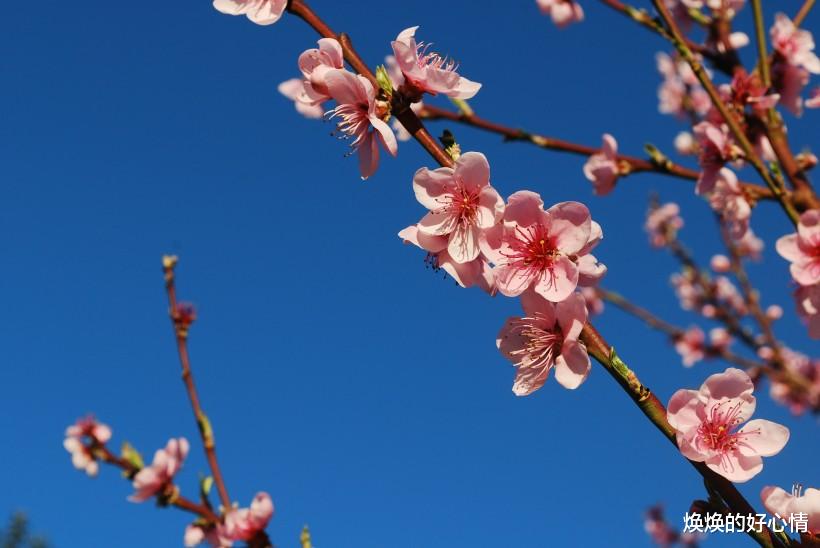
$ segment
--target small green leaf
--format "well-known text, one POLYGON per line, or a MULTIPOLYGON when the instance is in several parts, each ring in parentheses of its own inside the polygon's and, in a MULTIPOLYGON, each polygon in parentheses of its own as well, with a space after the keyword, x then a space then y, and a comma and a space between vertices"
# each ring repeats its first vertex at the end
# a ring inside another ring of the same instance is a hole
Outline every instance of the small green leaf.
POLYGON ((121 457, 134 467, 136 469, 141 469, 144 467, 144 463, 143 459, 141 455, 131 444, 127 442, 123 442, 121 449, 121 457))
POLYGON ((203 499, 207 498, 213 486, 214 481, 211 475, 201 478, 200 483, 200 492, 203 499))
POLYGON ((376 79, 380 87, 388 98, 392 97, 393 89, 392 82, 386 69, 383 65, 379 65, 376 70, 376 79))

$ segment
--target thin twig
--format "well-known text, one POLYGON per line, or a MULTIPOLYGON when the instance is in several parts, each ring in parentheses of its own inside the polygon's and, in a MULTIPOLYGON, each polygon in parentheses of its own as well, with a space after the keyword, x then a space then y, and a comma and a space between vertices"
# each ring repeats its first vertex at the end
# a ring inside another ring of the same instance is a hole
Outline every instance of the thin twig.
MULTIPOLYGON (((474 114, 460 113, 425 104, 417 115, 424 120, 448 120, 500 135, 507 141, 518 141, 530 143, 544 149, 575 154, 587 157, 600 152, 600 148, 591 147, 506 126, 480 117, 474 114)), ((652 161, 626 155, 617 155, 618 165, 624 166, 624 175, 643 172, 651 172, 665 174, 678 178, 694 181, 699 178, 700 172, 677 164, 665 157, 660 161, 652 161)), ((757 184, 741 182, 744 192, 752 201, 775 199, 770 190, 757 184)))
POLYGON ((681 32, 663 0, 652 0, 655 7, 659 13, 672 37, 672 43, 683 58, 690 66, 701 84, 709 96, 713 104, 725 121, 744 154, 746 159, 760 175, 779 202, 790 220, 796 225, 798 221, 799 215, 785 193, 785 189, 777 183, 757 153, 736 119, 722 100, 718 91, 703 66, 687 45, 681 32))
POLYGON ((222 505, 226 509, 231 508, 231 500, 228 494, 220 467, 217 460, 214 437, 209 419, 202 409, 191 369, 187 343, 188 329, 189 325, 181 317, 176 296, 174 271, 177 261, 176 257, 165 256, 163 260, 163 266, 166 290, 169 304, 169 312, 174 330, 182 372, 182 379, 185 385, 199 430, 206 456, 222 505))

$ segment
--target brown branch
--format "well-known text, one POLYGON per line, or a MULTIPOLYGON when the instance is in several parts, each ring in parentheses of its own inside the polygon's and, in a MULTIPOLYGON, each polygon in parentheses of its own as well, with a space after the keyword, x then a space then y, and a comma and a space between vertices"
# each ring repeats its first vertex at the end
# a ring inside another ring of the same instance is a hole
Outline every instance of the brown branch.
POLYGON ((199 399, 190 365, 190 360, 187 345, 188 328, 190 323, 182 318, 176 297, 174 269, 178 258, 165 256, 163 260, 163 266, 166 290, 169 304, 169 312, 174 330, 182 373, 182 379, 185 385, 199 430, 208 463, 223 507, 227 509, 231 507, 231 503, 217 459, 213 434, 209 419, 202 409, 199 399))
MULTIPOLYGON (((668 421, 665 407, 651 391, 643 385, 635 374, 617 355, 612 347, 590 323, 584 327, 581 337, 589 352, 607 371, 623 389, 648 419, 652 422, 677 449, 676 432, 668 421)), ((711 470, 703 463, 689 460, 690 464, 699 472, 706 482, 707 486, 719 494, 732 513, 745 514, 756 514, 754 509, 730 481, 711 470)), ((773 534, 767 526, 760 532, 746 532, 761 546, 768 548, 783 546, 781 539, 773 534)))
POLYGON ((716 108, 724 119, 744 154, 746 159, 756 170, 780 203, 790 220, 796 225, 798 221, 798 214, 785 192, 784 188, 777 183, 757 153, 736 119, 722 100, 718 91, 700 62, 687 45, 681 32, 663 0, 652 0, 655 7, 666 25, 672 37, 672 43, 683 58, 690 66, 716 108))
POLYGON ((805 0, 804 4, 803 4, 798 12, 792 20, 795 26, 799 27, 803 22, 815 3, 815 0, 805 0))
MULTIPOLYGON (((460 113, 425 104, 419 113, 420 118, 426 120, 448 120, 500 135, 507 141, 524 141, 544 149, 575 154, 587 157, 600 152, 600 148, 591 147, 510 127, 484 119, 474 114, 460 113)), ((648 172, 660 173, 683 179, 695 181, 699 178, 699 171, 684 167, 665 158, 660 163, 626 155, 617 155, 618 165, 626 165, 625 174, 648 172)), ((743 189, 751 201, 774 200, 774 196, 769 189, 756 184, 742 182, 743 189)))
MULTIPOLYGON (((660 318, 646 309, 633 303, 618 293, 598 287, 595 291, 601 299, 640 319, 650 327, 666 334, 674 341, 684 336, 685 330, 660 318)), ((744 357, 712 344, 703 344, 703 351, 706 357, 717 357, 746 369, 763 370, 769 369, 767 365, 744 357)))

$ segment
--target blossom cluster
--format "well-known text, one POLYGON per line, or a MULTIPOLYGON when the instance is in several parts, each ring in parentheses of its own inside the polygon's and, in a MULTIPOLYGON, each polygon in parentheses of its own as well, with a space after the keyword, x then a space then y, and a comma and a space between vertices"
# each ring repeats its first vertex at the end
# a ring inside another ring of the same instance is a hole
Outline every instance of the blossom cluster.
POLYGON ((308 118, 337 117, 336 129, 341 138, 351 140, 351 153, 358 153, 361 178, 366 180, 376 172, 381 148, 393 156, 397 156, 399 140, 405 140, 410 136, 400 126, 392 128, 388 123, 395 109, 414 108, 420 105, 424 94, 435 95, 439 94, 458 99, 470 99, 482 86, 459 75, 454 61, 430 50, 429 45, 416 41, 415 34, 419 27, 411 27, 401 32, 392 43, 393 55, 385 59, 391 70, 384 70, 387 80, 374 81, 345 69, 343 47, 335 38, 325 38, 318 40, 318 48, 307 49, 297 60, 302 77, 287 80, 279 85, 279 91, 294 102, 296 110, 308 118), (400 91, 403 99, 411 103, 395 105, 392 100, 394 90, 400 91), (334 108, 327 110, 326 104, 332 100, 337 104, 334 108))
MULTIPOLYGON (((64 445, 71 455, 74 466, 92 476, 98 473, 98 459, 119 464, 132 482, 134 493, 127 498, 132 502, 143 502, 155 498, 158 503, 165 505, 174 503, 179 498, 179 488, 174 482, 175 477, 182 467, 190 448, 186 438, 171 438, 164 448, 156 450, 152 463, 146 466, 137 452, 126 444, 120 457, 116 457, 105 447, 112 435, 111 429, 106 425, 97 421, 92 417, 84 417, 67 428, 64 445)), ((267 493, 259 492, 248 508, 233 507, 225 510, 219 522, 214 523, 201 518, 187 527, 184 533, 184 545, 191 547, 203 543, 219 547, 234 547, 234 542, 251 540, 266 528, 274 510, 272 501, 267 493)))

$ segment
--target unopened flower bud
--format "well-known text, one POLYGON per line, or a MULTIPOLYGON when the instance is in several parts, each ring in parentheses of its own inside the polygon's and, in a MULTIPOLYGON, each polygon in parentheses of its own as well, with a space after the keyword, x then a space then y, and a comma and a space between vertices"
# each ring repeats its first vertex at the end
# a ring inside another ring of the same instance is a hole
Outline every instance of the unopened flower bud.
POLYGON ((731 267, 730 260, 726 256, 718 254, 713 256, 710 263, 711 268, 716 272, 720 273, 724 273, 729 271, 731 267))

